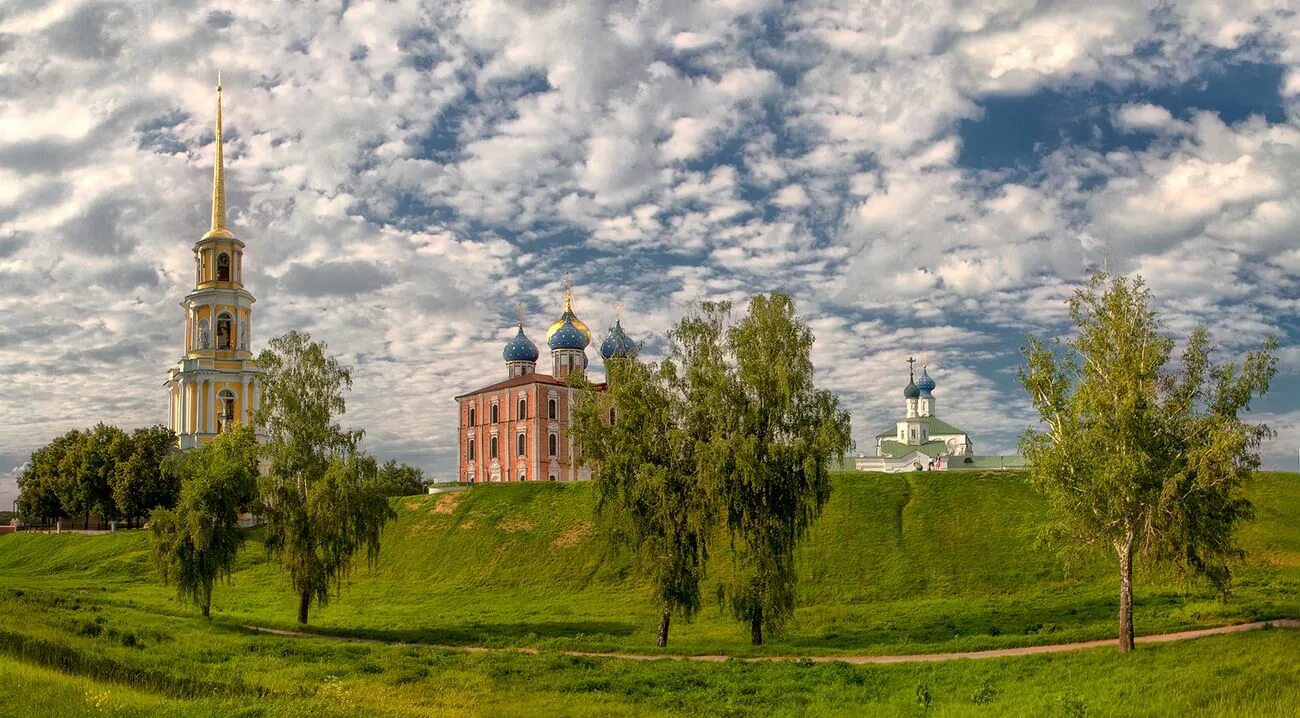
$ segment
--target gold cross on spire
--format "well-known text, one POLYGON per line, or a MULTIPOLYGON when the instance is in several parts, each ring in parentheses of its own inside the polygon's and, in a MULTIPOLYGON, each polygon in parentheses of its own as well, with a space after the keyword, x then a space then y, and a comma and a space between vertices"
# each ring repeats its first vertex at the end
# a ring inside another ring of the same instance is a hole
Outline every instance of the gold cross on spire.
POLYGON ((519 327, 522 331, 525 320, 525 306, 523 302, 518 302, 516 306, 517 311, 518 323, 519 327))
POLYGON ((572 288, 573 284, 572 276, 571 272, 566 272, 564 278, 564 282, 566 298, 566 309, 572 313, 573 308, 572 304, 573 296, 572 288))
POLYGON ((624 308, 624 303, 620 301, 614 303, 616 323, 621 323, 621 318, 624 308))
POLYGON ((928 366, 928 362, 927 357, 928 352, 923 349, 922 354, 921 362, 924 370, 928 366))

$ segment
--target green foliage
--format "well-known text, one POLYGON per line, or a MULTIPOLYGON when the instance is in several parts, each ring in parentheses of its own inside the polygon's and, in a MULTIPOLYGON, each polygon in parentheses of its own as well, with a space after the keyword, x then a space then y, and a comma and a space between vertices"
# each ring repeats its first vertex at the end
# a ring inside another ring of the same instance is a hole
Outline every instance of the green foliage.
POLYGON ((18 500, 18 512, 27 520, 68 517, 69 513, 65 508, 60 496, 61 485, 67 481, 62 468, 73 448, 82 443, 83 433, 78 430, 72 430, 32 453, 28 466, 18 478, 20 493, 18 500))
POLYGON ((113 468, 109 481, 118 515, 130 519, 146 516, 154 507, 167 507, 175 505, 180 491, 180 478, 164 470, 163 464, 171 455, 180 453, 176 447, 177 437, 168 427, 156 426, 136 429, 128 438, 124 433, 116 439, 124 444, 115 453, 120 459, 113 468))
POLYGON ((931 706, 933 700, 933 696, 928 685, 922 683, 917 685, 915 691, 916 703, 918 708, 923 711, 927 711, 931 706))
POLYGON ((257 446, 251 427, 242 427, 236 431, 220 434, 211 442, 188 453, 179 468, 182 484, 180 499, 174 509, 156 508, 151 515, 152 561, 166 583, 175 583, 179 597, 191 599, 201 610, 205 617, 209 616, 214 583, 219 578, 229 579, 244 537, 238 526, 239 513, 253 501, 257 474, 257 446))
POLYGON ((264 371, 262 400, 254 421, 266 431, 263 454, 271 460, 268 474, 260 481, 261 512, 267 519, 266 548, 289 574, 291 584, 299 597, 298 623, 306 623, 312 598, 321 606, 329 602, 331 589, 341 590, 341 580, 352 571, 354 553, 364 548, 371 565, 377 560, 383 525, 395 516, 379 485, 375 460, 356 454, 356 444, 362 432, 342 429, 335 418, 347 408, 342 391, 351 385, 350 371, 326 353, 325 343, 312 341, 306 333, 293 332, 273 339, 257 360, 264 371))
POLYGON ((614 528, 611 533, 631 545, 642 573, 649 576, 651 592, 661 613, 657 645, 667 646, 670 616, 677 615, 689 621, 698 613, 709 542, 716 528, 717 509, 707 487, 702 484, 697 466, 707 405, 689 401, 691 386, 681 380, 672 361, 666 361, 657 370, 631 357, 607 362, 608 384, 605 392, 584 391, 574 412, 571 432, 582 449, 581 462, 594 467, 593 477, 598 490, 598 510, 614 528))
POLYGON ((1068 312, 1079 333, 1061 351, 1032 336, 1025 351, 1027 365, 1019 375, 1047 429, 1028 432, 1021 447, 1030 463, 1032 482, 1048 495, 1053 511, 1052 537, 1082 549, 1100 547, 1117 552, 1121 570, 1120 648, 1131 651, 1133 630, 1130 618, 1132 559, 1136 554, 1204 576, 1225 590, 1230 576, 1228 560, 1241 555, 1233 540, 1235 526, 1252 515, 1243 487, 1258 465, 1257 446, 1271 433, 1266 426, 1246 423, 1239 418, 1253 396, 1263 395, 1276 369, 1275 341, 1247 355, 1240 369, 1233 363, 1214 365, 1211 360, 1212 347, 1204 329, 1197 329, 1188 339, 1179 374, 1166 369, 1175 341, 1164 335, 1142 279, 1111 278, 1099 272, 1070 299, 1068 312))
POLYGON ((424 493, 425 480, 424 473, 421 468, 403 463, 391 459, 377 468, 377 489, 383 496, 390 497, 406 496, 424 493))
POLYGON ((59 466, 61 478, 57 485, 57 492, 64 511, 69 515, 85 514, 87 521, 91 512, 108 519, 119 518, 113 499, 110 479, 119 463, 125 461, 130 450, 128 438, 121 429, 101 423, 79 436, 79 440, 70 445, 59 466))
POLYGON ((95 513, 107 519, 137 519, 156 506, 174 505, 179 489, 179 483, 162 469, 162 464, 175 450, 176 437, 169 429, 159 426, 137 429, 129 435, 121 429, 101 423, 92 429, 71 431, 33 452, 29 466, 20 477, 19 511, 28 520, 56 518, 95 513))
POLYGON ((830 496, 830 466, 852 446, 849 417, 832 393, 815 388, 810 352, 814 338, 787 295, 754 296, 746 317, 726 331, 724 343, 717 342, 727 306, 705 307, 701 322, 684 321, 677 334, 682 346, 700 346, 701 401, 712 408, 707 415, 714 424, 701 466, 706 485, 714 486, 736 553, 736 571, 731 581, 720 586, 719 597, 728 601, 737 618, 750 623, 752 643, 761 645, 763 631, 780 632, 795 608, 795 552, 830 496))

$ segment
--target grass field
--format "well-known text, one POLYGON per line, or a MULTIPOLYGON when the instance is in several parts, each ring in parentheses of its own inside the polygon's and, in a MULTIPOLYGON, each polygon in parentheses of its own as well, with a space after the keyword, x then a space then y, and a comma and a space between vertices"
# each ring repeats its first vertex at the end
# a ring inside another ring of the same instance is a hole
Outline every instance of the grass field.
MULTIPOLYGON (((157 581, 146 561, 147 535, 137 532, 107 536, 19 535, 0 538, 0 709, 51 696, 72 715, 204 715, 366 714, 366 705, 393 716, 435 709, 454 714, 815 714, 916 713, 928 693, 934 712, 1039 715, 1124 713, 1127 700, 1142 700, 1140 713, 1232 713, 1268 715, 1300 702, 1300 634, 1277 630, 1141 649, 1124 659, 1107 650, 1052 656, 909 666, 639 663, 549 655, 467 654, 428 647, 355 645, 251 635, 241 625, 294 627, 296 601, 252 534, 231 585, 218 587, 211 624, 157 581)), ((1116 571, 1105 559, 1065 568, 1058 556, 1034 546, 1045 506, 1018 474, 839 475, 833 497, 800 559, 800 609, 788 631, 757 651, 748 646, 746 629, 710 605, 694 624, 674 624, 671 652, 814 654, 954 651, 1106 638, 1115 634, 1116 571)), ((377 569, 359 571, 330 605, 312 612, 312 630, 402 641, 652 652, 656 615, 626 556, 608 548, 594 521, 590 484, 479 486, 467 492, 400 499, 377 569)), ((1250 488, 1259 517, 1241 532, 1250 557, 1239 568, 1233 596, 1222 602, 1205 586, 1140 570, 1135 607, 1139 634, 1257 619, 1300 616, 1300 475, 1262 473, 1250 488)), ((714 579, 732 569, 724 549, 710 566, 714 579)))

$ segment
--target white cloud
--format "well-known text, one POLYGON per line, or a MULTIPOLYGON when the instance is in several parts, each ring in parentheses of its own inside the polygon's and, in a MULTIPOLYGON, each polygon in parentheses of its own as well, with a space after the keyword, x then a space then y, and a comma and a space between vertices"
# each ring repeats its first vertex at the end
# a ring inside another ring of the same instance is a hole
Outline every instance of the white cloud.
POLYGON ((853 408, 859 444, 895 413, 900 356, 930 345, 946 413, 1003 450, 1027 420, 1027 408, 997 375, 1017 361, 1005 335, 1062 328, 1064 299, 1086 269, 1107 265, 1145 273, 1174 327, 1206 321, 1239 344, 1284 329, 1300 298, 1300 137, 1295 129, 1300 20, 1275 3, 1037 3, 1026 0, 861 4, 827 1, 697 3, 669 0, 628 3, 404 2, 310 9, 246 0, 222 6, 67 2, 9 8, 0 20, 0 360, 0 455, 19 456, 67 429, 105 419, 131 427, 163 419, 162 376, 178 354, 179 301, 191 284, 190 242, 206 228, 213 78, 218 67, 225 77, 228 175, 233 226, 246 243, 259 340, 294 327, 324 339, 357 369, 349 420, 368 429, 370 447, 447 471, 453 455, 452 396, 502 374, 495 362, 519 300, 527 304, 534 336, 558 308, 561 276, 574 270, 581 312, 596 327, 625 299, 629 330, 640 339, 663 334, 686 301, 785 289, 816 324, 818 367, 853 408), (1145 149, 1096 151, 1067 144, 1027 173, 963 168, 959 121, 978 121, 989 94, 1182 82, 1224 49, 1283 66, 1288 123, 1224 122, 1211 111, 1185 116, 1139 100, 1097 110, 1123 131, 1157 135, 1145 149))

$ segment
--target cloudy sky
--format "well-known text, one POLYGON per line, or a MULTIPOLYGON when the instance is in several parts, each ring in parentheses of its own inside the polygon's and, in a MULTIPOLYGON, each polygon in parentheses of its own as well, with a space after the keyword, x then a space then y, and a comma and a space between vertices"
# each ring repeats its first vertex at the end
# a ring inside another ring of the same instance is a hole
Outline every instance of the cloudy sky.
POLYGON ((311 332, 355 369, 347 419, 366 430, 368 448, 448 477, 454 470, 454 395, 505 376, 499 353, 522 301, 534 340, 562 309, 563 274, 572 272, 579 315, 595 329, 610 325, 615 301, 626 303, 625 327, 655 355, 685 302, 789 291, 815 331, 818 378, 851 409, 859 451, 900 412, 907 356, 927 351, 941 416, 970 431, 980 453, 1008 452, 1033 417, 1013 378, 1024 333, 1062 333, 1065 298, 1091 268, 1142 273, 1174 332, 1205 322, 1229 351, 1280 337, 1283 374, 1255 410, 1281 433, 1266 449, 1266 465, 1295 467, 1300 421, 1300 17, 1285 0, 888 2, 501 2, 168 3, 6 0, 0 13, 0 502, 29 451, 65 430, 104 421, 130 427, 165 421, 164 377, 182 349, 181 298, 192 285, 191 247, 208 220, 215 72, 224 76, 229 200, 233 229, 247 243, 246 282, 258 300, 254 346, 293 327, 311 332))

